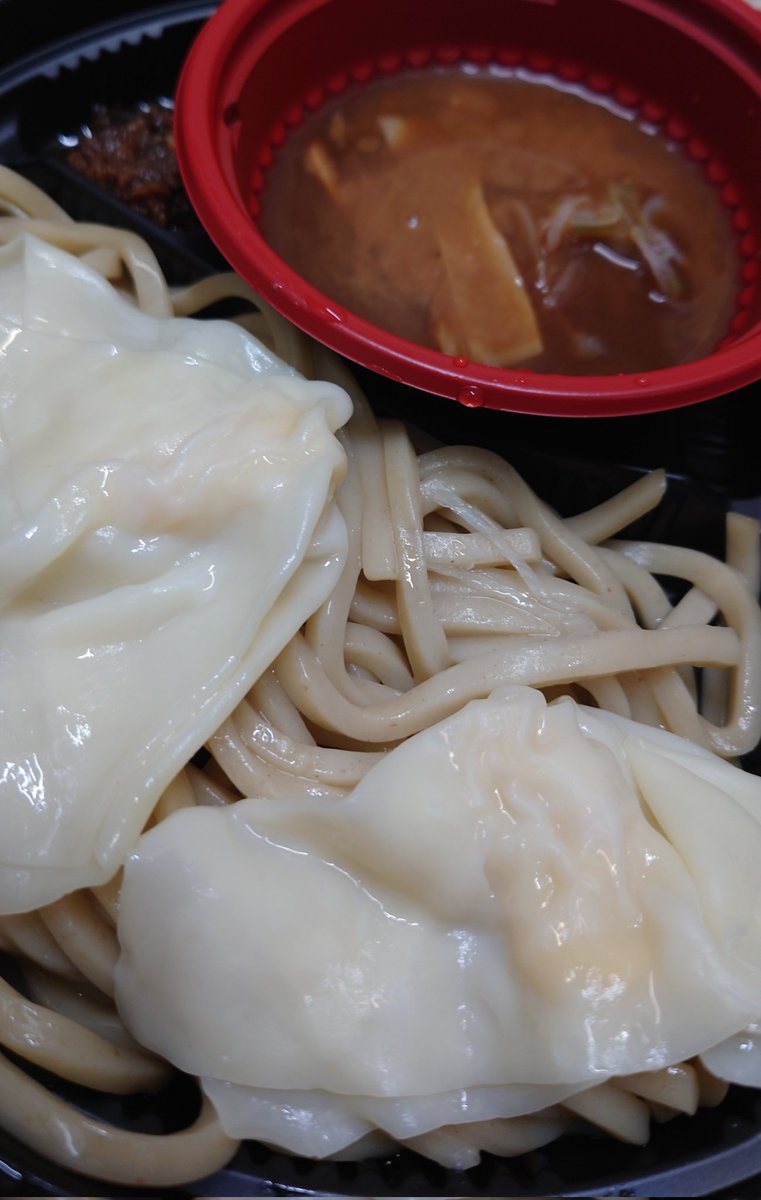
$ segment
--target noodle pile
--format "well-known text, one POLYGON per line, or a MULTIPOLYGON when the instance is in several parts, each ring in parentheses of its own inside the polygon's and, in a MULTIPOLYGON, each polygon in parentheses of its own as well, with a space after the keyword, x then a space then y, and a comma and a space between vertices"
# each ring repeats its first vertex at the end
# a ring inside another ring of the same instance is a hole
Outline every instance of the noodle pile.
MULTIPOLYGON (((130 233, 71 221, 46 195, 0 167, 0 242, 27 232, 79 256, 131 296, 142 311, 160 317, 193 315, 221 300, 240 299, 242 314, 235 319, 305 377, 336 382, 351 395, 355 414, 339 435, 348 465, 336 499, 349 531, 348 555, 338 584, 217 729, 206 748, 181 770, 159 798, 148 824, 153 827, 190 805, 234 805, 241 797, 341 800, 392 748, 504 685, 524 685, 672 732, 731 762, 752 751, 761 737, 761 615, 756 599, 761 579, 757 522, 729 513, 725 562, 695 550, 621 538, 621 531, 658 505, 667 483, 663 472, 654 471, 599 507, 564 520, 542 501, 511 466, 487 449, 420 446, 401 422, 377 419, 342 364, 269 309, 235 276, 217 276, 182 291, 169 290, 149 246, 130 233)), ((0 946, 21 966, 24 992, 0 980, 0 985, 0 1102, 0 1127, 48 1158, 99 1180, 162 1188, 205 1177, 231 1160, 238 1143, 224 1132, 207 1098, 191 1128, 165 1136, 129 1132, 83 1114, 22 1068, 22 1062, 97 1091, 122 1095, 162 1090, 173 1069, 130 1037, 113 1006, 120 874, 103 886, 78 891, 37 910, 0 918, 0 946)), ((449 1167, 472 1167, 482 1151, 512 1156, 552 1140, 580 1118, 627 1142, 645 1143, 651 1122, 721 1102, 729 1086, 698 1058, 663 1069, 610 1080, 530 1116, 477 1121, 424 1133, 403 1143, 449 1167)), ((353 1148, 359 1154, 396 1148, 381 1136, 353 1148)))

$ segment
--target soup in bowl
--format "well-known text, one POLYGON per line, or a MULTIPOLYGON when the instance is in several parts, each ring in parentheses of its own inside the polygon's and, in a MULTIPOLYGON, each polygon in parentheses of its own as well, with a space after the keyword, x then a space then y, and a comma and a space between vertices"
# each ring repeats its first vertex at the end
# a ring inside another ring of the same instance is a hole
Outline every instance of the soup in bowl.
POLYGON ((741 0, 702 0, 685 14, 677 0, 584 0, 541 0, 425 6, 304 0, 228 0, 201 33, 185 65, 178 90, 176 130, 180 163, 191 198, 213 238, 234 267, 280 312, 326 344, 374 371, 470 405, 557 415, 621 415, 687 405, 732 390, 761 377, 758 277, 761 188, 753 166, 761 111, 761 22, 741 0))

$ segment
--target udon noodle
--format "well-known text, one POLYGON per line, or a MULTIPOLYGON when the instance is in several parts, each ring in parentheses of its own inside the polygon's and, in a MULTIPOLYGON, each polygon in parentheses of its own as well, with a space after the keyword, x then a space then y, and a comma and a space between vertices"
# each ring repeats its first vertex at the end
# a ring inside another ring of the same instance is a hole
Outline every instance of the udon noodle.
MULTIPOLYGON (((729 513, 725 562, 699 551, 622 538, 621 532, 660 503, 667 483, 663 471, 652 471, 603 505, 563 518, 540 499, 512 467, 488 449, 427 445, 399 422, 377 419, 345 366, 268 308, 235 275, 218 275, 183 290, 169 288, 150 248, 132 233, 74 222, 49 198, 10 171, 0 169, 0 242, 27 232, 83 258, 149 314, 167 318, 199 314, 220 300, 240 302, 235 320, 304 376, 336 382, 351 395, 355 414, 339 435, 349 464, 337 498, 350 535, 345 567, 336 587, 224 720, 206 746, 166 787, 147 823, 153 828, 184 807, 234 805, 243 797, 266 796, 289 801, 344 798, 392 748, 506 684, 528 686, 679 735, 731 762, 752 751, 761 736, 761 617, 756 599, 760 580, 758 526, 750 517, 729 513)), ((117 1128, 63 1100, 36 1071, 101 1092, 121 1095, 162 1090, 174 1069, 128 1034, 113 1003, 120 876, 101 886, 76 891, 38 909, 0 918, 0 947, 16 963, 22 982, 0 984, 0 1127, 44 1156, 99 1180, 158 1188, 202 1178, 229 1162, 237 1149, 206 1098, 190 1128, 164 1136, 117 1128)), ((397 1143, 383 1135, 354 1147, 355 1155, 406 1145, 447 1166, 471 1167, 482 1151, 513 1156, 551 1140, 582 1119, 627 1142, 645 1143, 651 1122, 719 1103, 728 1091, 720 1063, 695 1058, 657 1070, 613 1078, 532 1115, 447 1125, 397 1143)))

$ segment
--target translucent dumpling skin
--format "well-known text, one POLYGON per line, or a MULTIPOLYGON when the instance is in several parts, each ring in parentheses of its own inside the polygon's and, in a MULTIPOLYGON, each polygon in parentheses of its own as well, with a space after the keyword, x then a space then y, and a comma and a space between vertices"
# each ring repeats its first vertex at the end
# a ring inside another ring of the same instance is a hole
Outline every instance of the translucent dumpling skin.
POLYGON ((537 690, 518 688, 499 691, 389 752, 345 800, 284 803, 252 798, 223 809, 182 810, 144 836, 126 866, 119 931, 123 952, 117 971, 117 1003, 138 1039, 203 1078, 228 1128, 305 1153, 334 1152, 372 1127, 406 1137, 445 1123, 530 1112, 610 1077, 674 1064, 724 1040, 757 1017, 761 992, 761 878, 748 867, 761 856, 761 783, 670 735, 561 700, 549 706, 537 690))
POLYGON ((108 880, 131 848, 161 791, 333 587, 345 553, 345 528, 331 501, 344 459, 334 431, 349 417, 349 399, 333 385, 305 382, 234 324, 146 316, 79 260, 30 236, 0 249, 0 520, 3 568, 0 583, 0 825, 0 914, 34 909, 75 888, 108 880))

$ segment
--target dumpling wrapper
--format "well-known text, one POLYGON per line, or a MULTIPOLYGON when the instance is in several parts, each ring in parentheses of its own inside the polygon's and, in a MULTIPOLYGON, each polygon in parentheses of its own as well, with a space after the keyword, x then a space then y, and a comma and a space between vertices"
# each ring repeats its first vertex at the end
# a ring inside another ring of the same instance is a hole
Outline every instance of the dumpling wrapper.
POLYGON ((701 1055, 702 1063, 715 1075, 729 1082, 755 1088, 761 1088, 761 1021, 754 1021, 741 1031, 701 1055))
POLYGON ((0 581, 0 759, 0 913, 32 910, 78 887, 108 880, 129 852, 159 794, 335 585, 346 551, 346 530, 331 498, 345 461, 334 431, 350 416, 350 400, 334 385, 307 382, 231 322, 147 317, 77 258, 27 235, 0 250, 0 512, 3 572, 0 581))
POLYGON ((250 798, 223 809, 182 810, 143 836, 126 866, 119 925, 122 955, 116 971, 117 1005, 138 1040, 201 1078, 229 1133, 263 1139, 301 1154, 333 1154, 374 1126, 406 1138, 444 1124, 529 1113, 615 1075, 660 1069, 720 1043, 756 1017, 761 986, 761 877, 746 870, 761 854, 761 782, 672 735, 562 700, 548 706, 536 690, 508 687, 408 740, 375 765, 347 799, 288 802, 250 798), (685 790, 672 794, 674 770, 685 790))

